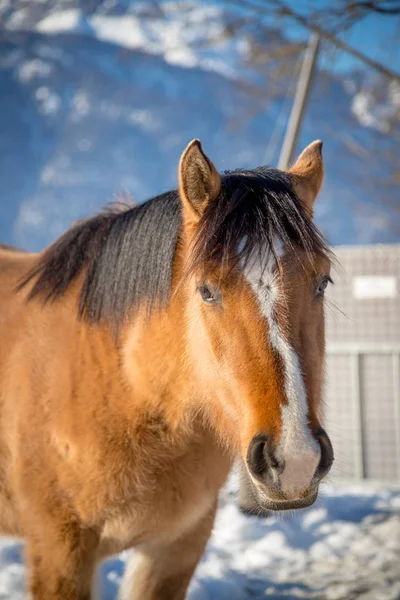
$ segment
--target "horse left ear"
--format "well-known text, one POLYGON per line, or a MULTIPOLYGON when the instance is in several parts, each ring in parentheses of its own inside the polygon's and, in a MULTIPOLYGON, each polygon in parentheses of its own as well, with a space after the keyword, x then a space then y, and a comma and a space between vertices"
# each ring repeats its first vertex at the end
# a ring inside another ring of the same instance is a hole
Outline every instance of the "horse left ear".
POLYGON ((322 152, 323 142, 318 140, 313 142, 304 149, 295 163, 288 171, 293 177, 293 186, 296 193, 302 201, 311 217, 313 216, 313 207, 314 203, 322 184, 324 175, 324 170, 322 152))
POLYGON ((200 141, 195 138, 185 149, 181 157, 179 167, 179 190, 181 199, 185 208, 189 210, 191 218, 197 221, 200 219, 208 203, 213 200, 219 195, 221 187, 221 178, 211 160, 204 153, 200 141))

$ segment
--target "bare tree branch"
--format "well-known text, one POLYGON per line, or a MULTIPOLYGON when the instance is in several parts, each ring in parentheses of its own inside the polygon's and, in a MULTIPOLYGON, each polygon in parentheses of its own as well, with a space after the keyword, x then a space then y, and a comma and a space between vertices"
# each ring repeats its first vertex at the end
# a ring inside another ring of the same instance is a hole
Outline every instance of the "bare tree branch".
POLYGON ((350 3, 345 9, 349 11, 356 10, 361 10, 364 12, 370 12, 370 11, 378 13, 385 15, 395 15, 400 14, 400 3, 396 0, 393 2, 394 6, 390 6, 391 2, 388 0, 381 2, 373 1, 358 1, 350 3))
MULTIPOLYGON (((314 21, 307 17, 295 11, 282 0, 268 0, 267 4, 271 5, 275 7, 275 15, 287 17, 292 19, 307 29, 316 33, 333 44, 341 50, 351 55, 366 64, 370 67, 391 79, 400 82, 400 74, 392 70, 378 62, 356 49, 350 46, 328 31, 324 29, 314 21)), ((228 0, 228 4, 235 4, 243 8, 244 4, 253 9, 267 16, 271 16, 271 11, 262 0, 238 0, 236 1, 228 0)))

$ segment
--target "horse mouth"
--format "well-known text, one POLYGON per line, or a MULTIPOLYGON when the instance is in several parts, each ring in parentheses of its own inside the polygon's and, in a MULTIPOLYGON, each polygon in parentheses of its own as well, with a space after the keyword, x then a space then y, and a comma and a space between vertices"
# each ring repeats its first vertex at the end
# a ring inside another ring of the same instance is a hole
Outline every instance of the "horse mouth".
POLYGON ((308 496, 304 498, 293 500, 270 500, 264 499, 262 503, 261 509, 271 511, 279 511, 294 510, 299 509, 306 508, 314 504, 318 496, 318 489, 315 492, 308 496))

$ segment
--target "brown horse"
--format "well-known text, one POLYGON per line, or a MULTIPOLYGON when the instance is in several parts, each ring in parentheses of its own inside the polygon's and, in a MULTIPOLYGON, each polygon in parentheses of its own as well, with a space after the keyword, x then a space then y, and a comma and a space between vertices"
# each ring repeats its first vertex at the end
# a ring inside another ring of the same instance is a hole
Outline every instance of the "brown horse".
POLYGON ((182 600, 212 530, 218 494, 236 455, 244 460, 254 494, 263 509, 278 510, 306 507, 316 500, 319 484, 333 462, 331 444, 319 421, 324 354, 324 291, 330 278, 330 252, 311 219, 312 206, 324 177, 320 141, 308 146, 289 173, 264 167, 218 174, 196 139, 184 150, 179 167, 179 192, 168 192, 134 208, 107 211, 74 226, 41 254, 35 255, 5 248, 0 250, 0 525, 2 533, 25 537, 31 594, 37 600, 88 600, 95 565, 106 556, 132 547, 136 549, 120 598, 147 600, 182 600))

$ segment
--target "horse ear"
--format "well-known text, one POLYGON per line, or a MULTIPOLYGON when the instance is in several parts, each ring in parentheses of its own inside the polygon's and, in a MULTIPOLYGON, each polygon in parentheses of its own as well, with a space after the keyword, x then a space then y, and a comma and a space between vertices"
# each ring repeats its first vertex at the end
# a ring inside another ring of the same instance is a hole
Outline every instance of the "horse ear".
POLYGON ((217 197, 221 188, 221 179, 215 167, 208 157, 204 153, 200 141, 195 138, 185 149, 181 157, 179 167, 179 189, 181 200, 184 205, 191 213, 191 217, 198 221, 203 213, 208 203, 217 197))
POLYGON ((313 216, 313 207, 314 203, 322 184, 324 175, 324 170, 322 152, 323 143, 318 140, 313 142, 305 148, 293 166, 289 169, 289 173, 293 176, 293 186, 296 193, 303 202, 307 210, 311 217, 313 216))

